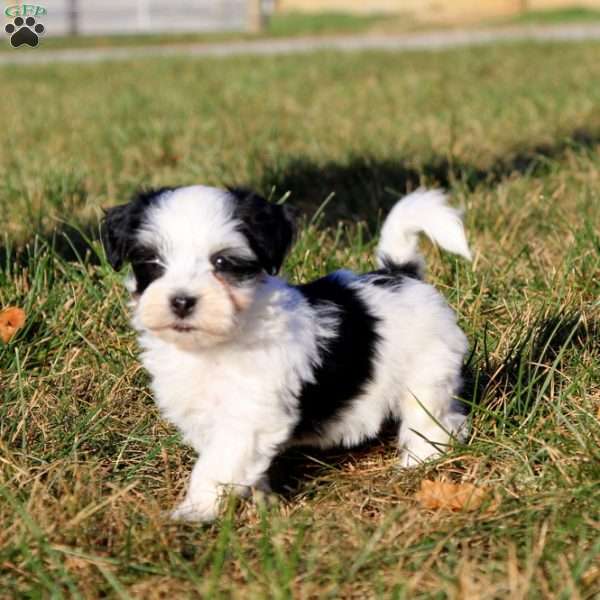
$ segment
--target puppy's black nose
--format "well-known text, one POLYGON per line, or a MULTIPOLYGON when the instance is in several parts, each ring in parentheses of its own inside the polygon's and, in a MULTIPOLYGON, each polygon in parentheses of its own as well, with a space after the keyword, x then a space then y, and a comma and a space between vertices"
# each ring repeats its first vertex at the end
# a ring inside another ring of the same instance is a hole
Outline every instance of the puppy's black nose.
POLYGON ((173 296, 170 300, 171 307, 173 312, 179 317, 184 318, 189 315, 192 311, 197 302, 197 298, 183 295, 176 295, 178 296, 173 296))

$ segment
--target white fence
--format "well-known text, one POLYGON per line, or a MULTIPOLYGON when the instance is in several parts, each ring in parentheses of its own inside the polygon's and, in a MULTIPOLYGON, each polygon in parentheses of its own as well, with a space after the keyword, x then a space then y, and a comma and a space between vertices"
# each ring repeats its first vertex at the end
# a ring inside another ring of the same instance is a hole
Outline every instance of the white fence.
MULTIPOLYGON (((247 0, 73 0, 41 0, 39 4, 46 9, 47 14, 39 17, 39 21, 46 27, 46 35, 62 35, 74 33, 81 35, 151 33, 166 32, 210 32, 243 30, 252 26, 252 2, 247 0)), ((35 0, 19 4, 37 4, 35 0)), ((8 5, 18 3, 7 0, 8 5)))

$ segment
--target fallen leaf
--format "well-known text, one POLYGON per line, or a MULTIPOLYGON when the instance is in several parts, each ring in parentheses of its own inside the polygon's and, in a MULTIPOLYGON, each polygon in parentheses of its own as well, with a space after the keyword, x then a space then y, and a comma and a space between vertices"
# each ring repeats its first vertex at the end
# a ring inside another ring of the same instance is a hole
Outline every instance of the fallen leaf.
POLYGON ((25 312, 21 309, 17 307, 10 307, 0 311, 0 337, 4 343, 7 343, 24 324, 25 322, 25 312))
POLYGON ((455 511, 471 511, 480 507, 487 495, 486 489, 476 487, 470 483, 454 483, 442 481, 422 480, 420 489, 415 495, 416 500, 424 507, 430 509, 443 509, 455 511))
POLYGON ((595 583, 600 581, 600 567, 596 566, 597 565, 592 565, 582 574, 581 578, 583 582, 586 586, 590 586, 595 583))

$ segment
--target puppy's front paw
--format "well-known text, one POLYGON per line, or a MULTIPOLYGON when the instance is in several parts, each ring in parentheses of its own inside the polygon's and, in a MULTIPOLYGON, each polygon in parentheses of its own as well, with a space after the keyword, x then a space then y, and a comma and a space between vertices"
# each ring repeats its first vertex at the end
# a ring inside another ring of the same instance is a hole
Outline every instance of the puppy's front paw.
POLYGON ((196 503, 185 500, 177 506, 174 510, 169 513, 169 518, 173 520, 202 523, 208 523, 215 520, 218 515, 218 502, 204 503, 196 503))
POLYGON ((426 462, 440 457, 442 453, 433 445, 424 441, 418 440, 417 443, 413 443, 409 446, 405 446, 402 450, 400 458, 400 466, 403 468, 414 468, 419 466, 426 462))
POLYGON ((400 459, 400 468, 415 468, 421 465, 428 460, 437 456, 436 454, 431 455, 422 457, 419 457, 406 450, 402 452, 400 459))

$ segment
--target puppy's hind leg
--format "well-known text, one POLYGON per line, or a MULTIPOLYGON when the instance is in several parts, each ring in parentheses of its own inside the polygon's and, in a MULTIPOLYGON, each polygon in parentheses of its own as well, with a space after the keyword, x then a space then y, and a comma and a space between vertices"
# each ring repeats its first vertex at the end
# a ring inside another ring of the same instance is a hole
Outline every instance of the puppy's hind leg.
POLYGON ((461 412, 454 398, 455 385, 448 384, 444 385, 421 385, 408 390, 403 399, 401 410, 401 422, 398 441, 401 452, 401 467, 413 467, 425 461, 439 456, 447 450, 453 439, 464 439, 468 431, 467 416, 461 412))

